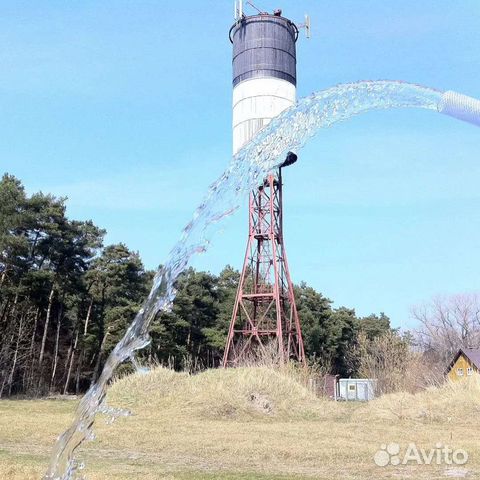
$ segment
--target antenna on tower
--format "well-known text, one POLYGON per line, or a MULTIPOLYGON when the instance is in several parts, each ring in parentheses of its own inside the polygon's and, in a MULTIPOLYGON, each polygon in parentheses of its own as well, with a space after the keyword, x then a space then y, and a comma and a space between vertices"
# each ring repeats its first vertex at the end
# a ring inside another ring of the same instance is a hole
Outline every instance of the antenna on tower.
POLYGON ((244 15, 243 10, 243 0, 235 0, 234 5, 234 17, 236 21, 241 20, 244 15))
POLYGON ((252 1, 248 0, 247 0, 247 4, 256 10, 259 14, 262 14, 267 13, 263 11, 255 5, 254 5, 252 1))
POLYGON ((305 14, 305 22, 301 24, 298 25, 298 28, 301 29, 303 28, 305 31, 306 38, 309 39, 311 38, 311 20, 309 15, 307 14, 305 14))

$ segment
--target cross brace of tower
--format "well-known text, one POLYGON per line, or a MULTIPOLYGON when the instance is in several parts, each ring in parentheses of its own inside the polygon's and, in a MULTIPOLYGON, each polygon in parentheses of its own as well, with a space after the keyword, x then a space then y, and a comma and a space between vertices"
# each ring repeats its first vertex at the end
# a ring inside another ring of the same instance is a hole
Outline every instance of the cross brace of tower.
POLYGON ((258 188, 251 192, 249 203, 249 233, 245 257, 229 329, 223 361, 224 366, 236 366, 263 358, 273 356, 281 362, 293 359, 303 363, 305 359, 301 328, 295 301, 293 286, 290 276, 283 238, 282 173, 280 168, 274 174, 270 174, 258 188))

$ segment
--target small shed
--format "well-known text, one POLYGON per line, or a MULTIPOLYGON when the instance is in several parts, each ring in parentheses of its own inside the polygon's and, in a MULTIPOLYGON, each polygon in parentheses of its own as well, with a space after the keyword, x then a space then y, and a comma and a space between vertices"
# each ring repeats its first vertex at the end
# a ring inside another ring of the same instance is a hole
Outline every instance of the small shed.
POLYGON ((453 381, 457 381, 470 376, 480 371, 480 349, 460 349, 454 357, 447 369, 446 374, 449 379, 453 381))
POLYGON ((338 383, 339 397, 340 400, 351 401, 368 401, 374 399, 375 395, 377 380, 373 379, 361 379, 350 378, 346 379, 340 379, 338 383))

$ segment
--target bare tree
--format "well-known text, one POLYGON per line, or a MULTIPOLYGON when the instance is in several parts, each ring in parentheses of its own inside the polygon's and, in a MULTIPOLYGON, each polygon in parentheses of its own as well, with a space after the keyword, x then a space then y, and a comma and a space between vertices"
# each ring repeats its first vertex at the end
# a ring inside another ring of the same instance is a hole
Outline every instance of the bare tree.
POLYGON ((446 365, 460 348, 480 348, 480 293, 466 293, 447 296, 437 296, 428 303, 414 307, 412 311, 412 317, 419 322, 420 326, 415 332, 418 345, 422 350, 429 353, 438 361, 442 362, 446 365))
POLYGON ((373 378, 377 380, 377 394, 381 394, 397 392, 409 392, 413 393, 431 386, 439 384, 443 378, 443 370, 422 353, 413 348, 409 343, 410 339, 395 332, 388 332, 380 336, 370 339, 363 333, 358 336, 357 344, 353 352, 359 375, 366 378, 373 378))

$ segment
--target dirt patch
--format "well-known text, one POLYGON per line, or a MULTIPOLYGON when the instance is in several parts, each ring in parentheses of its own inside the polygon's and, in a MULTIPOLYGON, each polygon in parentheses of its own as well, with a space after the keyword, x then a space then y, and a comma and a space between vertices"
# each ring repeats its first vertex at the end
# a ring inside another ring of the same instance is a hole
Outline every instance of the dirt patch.
POLYGON ((250 402, 254 409, 261 413, 269 415, 273 413, 273 407, 271 401, 265 396, 259 393, 251 393, 249 399, 250 402))

